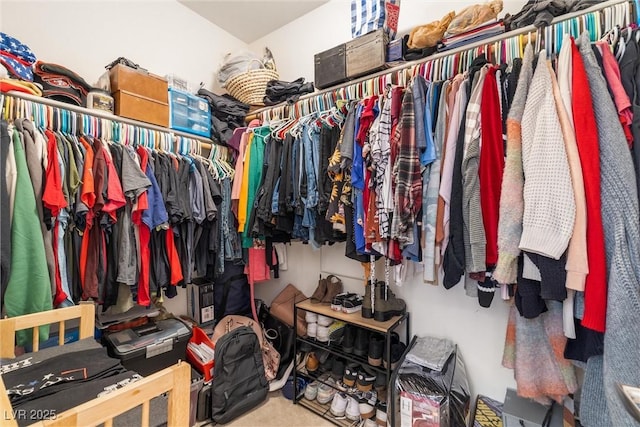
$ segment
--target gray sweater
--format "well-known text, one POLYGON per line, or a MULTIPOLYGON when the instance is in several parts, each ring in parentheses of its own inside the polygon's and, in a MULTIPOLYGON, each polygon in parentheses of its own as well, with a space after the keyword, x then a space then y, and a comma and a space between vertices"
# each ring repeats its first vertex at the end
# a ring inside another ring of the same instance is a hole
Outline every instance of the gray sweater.
POLYGON ((584 61, 592 93, 594 110, 598 129, 600 150, 602 215, 604 228, 608 279, 608 295, 604 355, 589 358, 581 400, 581 423, 587 427, 606 426, 637 426, 638 424, 626 410, 617 392, 616 383, 620 382, 637 386, 640 382, 640 303, 640 220, 634 168, 623 130, 618 119, 618 114, 607 88, 607 84, 591 48, 588 36, 584 33, 577 42, 584 61))
POLYGON ((464 146, 462 165, 463 203, 462 207, 463 213, 463 231, 466 266, 466 273, 477 273, 486 271, 486 238, 481 208, 480 194, 479 167, 481 131, 481 122, 480 118, 482 91, 489 67, 485 65, 475 76, 466 114, 464 146))

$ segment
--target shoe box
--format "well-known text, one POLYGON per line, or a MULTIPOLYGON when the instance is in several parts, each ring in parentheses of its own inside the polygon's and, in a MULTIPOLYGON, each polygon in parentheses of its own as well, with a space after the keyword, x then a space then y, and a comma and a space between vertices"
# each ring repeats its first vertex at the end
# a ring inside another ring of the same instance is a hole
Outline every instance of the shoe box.
POLYGON ((214 302, 214 284, 210 281, 196 278, 189 284, 187 284, 187 315, 195 321, 201 326, 209 324, 215 321, 214 302))
POLYGON ((154 321, 135 327, 105 334, 102 338, 110 356, 119 358, 125 368, 137 372, 142 376, 146 376, 170 366, 186 358, 186 348, 192 333, 190 329, 180 320, 173 318, 154 321))

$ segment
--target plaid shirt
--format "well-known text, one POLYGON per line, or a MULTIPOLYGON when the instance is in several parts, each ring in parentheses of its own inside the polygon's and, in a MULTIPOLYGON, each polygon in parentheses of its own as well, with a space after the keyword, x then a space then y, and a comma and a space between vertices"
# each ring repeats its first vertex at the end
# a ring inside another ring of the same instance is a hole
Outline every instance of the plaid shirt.
POLYGON ((404 92, 400 121, 393 136, 392 145, 396 146, 397 155, 393 167, 393 174, 395 182, 395 204, 391 230, 391 237, 397 240, 403 246, 414 244, 413 227, 422 205, 422 183, 420 159, 415 136, 415 118, 412 89, 408 87, 404 92))

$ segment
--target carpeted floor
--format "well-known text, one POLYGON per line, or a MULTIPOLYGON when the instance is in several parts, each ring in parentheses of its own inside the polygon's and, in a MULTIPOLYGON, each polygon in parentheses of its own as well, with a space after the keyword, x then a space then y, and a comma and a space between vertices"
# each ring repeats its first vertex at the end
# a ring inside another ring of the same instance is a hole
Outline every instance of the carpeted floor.
POLYGON ((334 426, 329 421, 325 420, 299 405, 295 405, 289 400, 283 397, 281 391, 276 391, 269 394, 268 398, 263 404, 249 412, 245 415, 224 426, 227 427, 325 427, 334 426))

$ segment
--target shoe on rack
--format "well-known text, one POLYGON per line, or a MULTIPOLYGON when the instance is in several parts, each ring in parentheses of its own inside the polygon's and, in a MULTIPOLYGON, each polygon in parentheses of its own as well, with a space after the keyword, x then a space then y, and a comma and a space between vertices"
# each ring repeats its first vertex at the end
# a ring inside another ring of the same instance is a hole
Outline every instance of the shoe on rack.
POLYGON ((318 360, 320 364, 324 364, 330 358, 331 354, 328 350, 324 349, 317 349, 314 351, 318 360))
POLYGON ((319 385, 318 381, 314 381, 310 383, 309 383, 305 389, 304 396, 307 400, 315 400, 317 396, 318 390, 318 385, 319 385))
POLYGON ((377 394, 374 390, 367 392, 359 394, 359 405, 360 415, 363 419, 367 419, 374 418, 376 413, 377 394))
POLYGON ((319 282, 317 287, 314 292, 310 298, 310 302, 313 304, 320 304, 323 300, 327 292, 327 281, 320 276, 319 282))
POLYGON ((315 313, 308 311, 307 311, 305 315, 305 320, 308 324, 317 322, 318 315, 315 313))
POLYGON ((377 377, 376 373, 372 371, 366 367, 363 367, 363 369, 359 371, 357 377, 356 382, 356 386, 358 390, 364 392, 368 392, 372 390, 374 384, 377 377))
POLYGON ((311 338, 316 338, 317 334, 317 323, 313 322, 314 323, 308 323, 307 326, 307 336, 311 338))
POLYGON ((344 331, 343 335, 342 348, 345 353, 349 354, 353 353, 354 349, 354 345, 356 336, 356 327, 352 325, 347 324, 344 331))
POLYGON ((367 356, 369 348, 369 336, 370 334, 368 330, 361 328, 357 328, 356 335, 353 353, 358 356, 362 356, 363 357, 367 356))
MULTIPOLYGON (((370 319, 374 317, 374 312, 371 303, 371 293, 372 287, 370 279, 365 286, 365 293, 363 297, 362 308, 361 313, 362 317, 370 319)), ((380 286, 380 282, 376 282, 376 287, 380 286)))
MULTIPOLYGON (((402 342, 391 344, 391 370, 395 370, 406 349, 406 345, 402 342)), ((386 358, 386 353, 383 356, 383 365, 386 370, 389 364, 386 358)))
POLYGON ((351 294, 351 295, 343 299, 342 304, 342 312, 348 314, 356 313, 361 310, 363 299, 360 295, 355 294, 351 294))
POLYGON ((349 396, 346 411, 346 415, 347 419, 354 421, 358 421, 360 418, 360 413, 359 404, 358 400, 353 397, 354 396, 349 396))
POLYGON ((313 347, 308 342, 304 341, 302 341, 301 343, 300 341, 299 347, 297 350, 302 353, 307 353, 313 350, 313 347))
POLYGON ((386 375, 384 374, 379 374, 379 376, 378 374, 374 383, 374 388, 377 393, 379 401, 386 402, 387 386, 386 375))
POLYGON ((355 385, 359 369, 360 369, 359 365, 353 363, 349 363, 345 368, 343 378, 343 382, 346 386, 351 387, 355 385))
POLYGON ((378 425, 375 420, 375 416, 374 418, 366 419, 363 425, 363 427, 378 427, 378 425))
POLYGON ((331 309, 334 311, 342 311, 342 306, 344 299, 349 297, 354 294, 346 292, 344 292, 337 295, 332 299, 331 304, 331 309))
POLYGON ((343 292, 343 285, 341 280, 337 276, 333 275, 329 275, 325 280, 327 290, 324 296, 321 301, 321 304, 326 305, 330 305, 334 297, 343 292))
POLYGON ((334 380, 331 378, 327 378, 324 383, 320 383, 318 386, 317 398, 315 399, 321 404, 325 404, 330 403, 336 393, 336 389, 329 384, 334 384, 334 380))
POLYGON ((331 376, 337 381, 341 380, 343 378, 345 369, 345 360, 341 358, 334 358, 331 372, 331 376))
POLYGON ((306 365, 305 365, 308 372, 313 372, 317 371, 319 366, 319 362, 314 352, 310 352, 312 353, 309 353, 306 361, 306 365))
POLYGON ((373 334, 369 342, 368 361, 369 364, 376 367, 381 366, 383 353, 384 353, 385 341, 383 336, 379 334, 373 334))
POLYGON ((331 414, 332 414, 336 417, 341 417, 345 416, 346 408, 347 408, 348 398, 346 394, 342 392, 339 392, 334 395, 330 409, 331 414))
POLYGON ((341 321, 335 321, 328 327, 329 331, 329 340, 332 341, 340 341, 342 338, 346 324, 345 322, 341 321))
POLYGON ((376 286, 374 305, 374 318, 376 321, 383 322, 390 320, 393 316, 404 315, 406 312, 406 305, 405 301, 396 297, 395 295, 384 282, 380 282, 380 287, 376 286))
POLYGON ((379 427, 387 427, 387 407, 386 403, 381 403, 381 402, 377 404, 376 409, 376 422, 379 427))
POLYGON ((318 315, 317 322, 318 326, 328 327, 329 326, 333 323, 334 319, 333 318, 321 315, 318 315))
POLYGON ((329 328, 327 327, 318 325, 317 330, 316 339, 317 341, 325 343, 329 341, 329 328))
POLYGON ((322 363, 318 357, 319 361, 320 365, 319 364, 318 372, 323 374, 325 373, 329 373, 332 371, 335 358, 332 356, 330 356, 323 362, 322 363))

